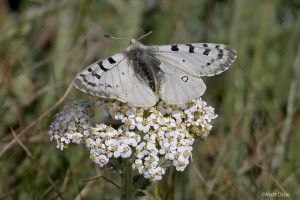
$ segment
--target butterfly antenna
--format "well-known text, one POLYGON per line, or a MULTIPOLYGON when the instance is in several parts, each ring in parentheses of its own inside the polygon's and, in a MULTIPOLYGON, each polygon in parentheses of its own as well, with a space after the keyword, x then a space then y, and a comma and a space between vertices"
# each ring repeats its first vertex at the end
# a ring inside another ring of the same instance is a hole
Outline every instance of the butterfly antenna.
POLYGON ((151 30, 150 32, 144 35, 137 39, 137 41, 138 41, 143 38, 147 36, 153 32, 151 30))
POLYGON ((112 39, 122 40, 126 40, 130 41, 130 39, 126 38, 121 38, 108 35, 104 35, 104 37, 112 39))

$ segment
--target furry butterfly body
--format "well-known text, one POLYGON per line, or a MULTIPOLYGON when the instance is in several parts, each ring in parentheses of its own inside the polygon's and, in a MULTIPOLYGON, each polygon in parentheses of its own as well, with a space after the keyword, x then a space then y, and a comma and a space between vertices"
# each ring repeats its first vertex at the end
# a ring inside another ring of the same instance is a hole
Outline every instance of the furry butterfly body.
POLYGON ((222 44, 204 43, 180 44, 153 46, 146 46, 135 40, 131 40, 131 44, 128 48, 121 52, 96 62, 87 67, 77 75, 74 81, 74 85, 79 89, 83 91, 100 97, 117 99, 123 102, 129 102, 136 106, 145 107, 149 107, 155 105, 160 98, 170 104, 181 104, 202 96, 206 89, 206 87, 201 77, 204 76, 213 76, 219 74, 228 69, 228 68, 236 58, 236 52, 232 47, 222 44))

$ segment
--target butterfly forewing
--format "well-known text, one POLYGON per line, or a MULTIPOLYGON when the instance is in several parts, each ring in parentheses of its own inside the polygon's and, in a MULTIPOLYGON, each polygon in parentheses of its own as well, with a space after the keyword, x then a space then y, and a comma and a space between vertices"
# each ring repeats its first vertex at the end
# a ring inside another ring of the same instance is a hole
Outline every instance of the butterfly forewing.
POLYGON ((113 88, 113 76, 110 72, 114 67, 119 66, 121 62, 124 62, 125 56, 122 54, 116 54, 114 55, 106 58, 102 60, 98 60, 98 61, 90 65, 81 71, 76 77, 74 81, 74 85, 79 89, 82 91, 95 95, 102 97, 108 97, 115 98, 118 96, 111 90, 117 88, 113 88))
POLYGON ((80 90, 96 96, 107 98, 112 98, 117 99, 124 102, 129 102, 137 106, 146 107, 153 105, 158 101, 158 97, 154 93, 146 84, 140 83, 132 67, 127 57, 123 53, 119 53, 111 56, 102 60, 97 61, 86 68, 77 75, 74 81, 74 85, 80 90))
POLYGON ((232 47, 225 45, 221 44, 207 43, 195 43, 191 44, 177 44, 171 45, 151 46, 149 47, 155 49, 155 55, 163 62, 165 62, 177 68, 190 74, 198 77, 205 76, 213 76, 222 72, 228 69, 228 68, 236 58, 236 51, 232 47))

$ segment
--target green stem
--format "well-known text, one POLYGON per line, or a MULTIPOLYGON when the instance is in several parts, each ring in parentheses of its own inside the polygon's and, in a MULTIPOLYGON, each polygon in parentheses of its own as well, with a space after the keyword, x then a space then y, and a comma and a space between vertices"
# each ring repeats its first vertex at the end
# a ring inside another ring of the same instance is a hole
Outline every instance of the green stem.
POLYGON ((133 172, 132 167, 132 163, 130 158, 127 158, 123 160, 122 167, 123 165, 122 174, 121 192, 121 200, 132 200, 133 198, 133 192, 132 188, 133 184, 133 178, 132 174, 133 172))

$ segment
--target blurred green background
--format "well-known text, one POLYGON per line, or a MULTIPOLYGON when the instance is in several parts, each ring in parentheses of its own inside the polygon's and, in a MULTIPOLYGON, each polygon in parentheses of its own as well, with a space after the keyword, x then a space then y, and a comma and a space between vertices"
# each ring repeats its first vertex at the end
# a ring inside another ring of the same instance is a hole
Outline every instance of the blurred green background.
POLYGON ((142 40, 146 45, 171 43, 200 42, 224 43, 232 46, 238 51, 238 58, 228 71, 216 77, 206 78, 207 90, 203 98, 214 107, 219 116, 215 122, 213 130, 206 141, 196 141, 194 145, 193 161, 183 173, 170 169, 164 180, 149 187, 146 199, 268 199, 262 195, 268 193, 289 194, 290 198, 280 199, 300 199, 300 111, 299 107, 300 94, 299 89, 300 67, 300 0, 292 0, 144 0, 113 1, 105 0, 59 0, 45 1, 6 0, 0 2, 0 156, 0 199, 118 199, 120 190, 102 178, 86 182, 84 181, 102 175, 119 184, 118 176, 111 174, 107 168, 101 169, 89 161, 89 154, 77 145, 71 146, 65 151, 58 150, 55 143, 49 141, 48 128, 55 115, 62 107, 61 103, 88 97, 71 86, 72 80, 81 69, 96 60, 128 46, 128 41, 106 39, 103 35, 108 34, 119 37, 137 38, 153 29, 153 33, 142 40))

